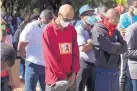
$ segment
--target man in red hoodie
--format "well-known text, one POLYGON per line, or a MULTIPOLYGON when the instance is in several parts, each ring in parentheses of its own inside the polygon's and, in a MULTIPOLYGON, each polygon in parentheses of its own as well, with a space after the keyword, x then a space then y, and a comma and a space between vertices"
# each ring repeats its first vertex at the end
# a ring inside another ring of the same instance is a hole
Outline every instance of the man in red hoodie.
POLYGON ((42 42, 44 58, 45 62, 46 78, 46 91, 75 91, 74 86, 76 77, 78 72, 80 68, 79 59, 79 51, 77 41, 77 35, 76 31, 74 27, 71 23, 73 22, 74 15, 74 11, 71 5, 66 4, 62 6, 61 6, 58 13, 58 17, 55 19, 53 19, 51 23, 50 23, 44 28, 42 36, 42 42))

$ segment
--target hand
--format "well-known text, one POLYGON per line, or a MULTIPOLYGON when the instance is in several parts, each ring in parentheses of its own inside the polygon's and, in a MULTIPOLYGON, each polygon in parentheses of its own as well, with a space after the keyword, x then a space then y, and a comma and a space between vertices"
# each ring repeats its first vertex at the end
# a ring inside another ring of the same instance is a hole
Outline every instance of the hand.
POLYGON ((92 44, 92 40, 90 38, 89 40, 88 38, 87 43, 92 44))
POLYGON ((13 82, 12 81, 8 81, 10 82, 8 83, 11 88, 12 89, 16 88, 15 87, 13 82))
POLYGON ((123 37, 124 37, 126 33, 126 29, 121 29, 120 32, 123 37))
POLYGON ((69 87, 73 86, 75 82, 76 78, 76 73, 74 71, 69 78, 68 80, 69 84, 69 87))

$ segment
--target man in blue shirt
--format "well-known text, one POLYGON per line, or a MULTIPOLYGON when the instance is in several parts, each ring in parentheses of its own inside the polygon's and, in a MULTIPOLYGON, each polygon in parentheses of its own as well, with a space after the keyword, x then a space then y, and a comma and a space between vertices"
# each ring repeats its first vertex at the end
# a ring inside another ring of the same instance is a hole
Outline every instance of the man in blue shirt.
POLYGON ((125 35, 126 29, 128 26, 136 22, 137 20, 137 0, 134 1, 133 0, 129 8, 128 12, 125 13, 120 16, 120 22, 119 20, 118 28, 123 36, 125 35))
POLYGON ((91 33, 90 31, 93 26, 97 21, 97 20, 94 15, 94 10, 88 6, 86 5, 81 8, 80 7, 79 13, 80 11, 81 22, 83 22, 76 27, 77 35, 78 38, 77 39, 80 52, 80 70, 78 74, 77 83, 77 90, 75 91, 85 91, 85 87, 87 87, 87 91, 94 91, 95 77, 95 67, 94 63, 95 61, 95 57, 92 44, 91 41, 91 33), (87 14, 87 12, 82 12, 86 10, 92 10, 89 12, 93 14, 91 15, 87 14))

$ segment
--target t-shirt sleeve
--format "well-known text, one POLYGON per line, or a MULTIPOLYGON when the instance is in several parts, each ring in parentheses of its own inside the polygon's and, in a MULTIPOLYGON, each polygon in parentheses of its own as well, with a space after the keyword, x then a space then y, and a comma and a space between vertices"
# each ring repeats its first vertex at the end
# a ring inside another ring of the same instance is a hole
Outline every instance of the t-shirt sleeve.
POLYGON ((29 41, 31 38, 33 34, 32 30, 33 26, 30 24, 28 24, 23 30, 20 35, 19 41, 24 42, 29 42, 29 41))
POLYGON ((118 30, 127 28, 126 21, 127 23, 126 19, 126 16, 125 15, 121 15, 120 18, 118 26, 118 30))
POLYGON ((78 46, 82 46, 82 45, 86 44, 86 39, 85 39, 83 30, 79 27, 76 27, 77 34, 77 38, 78 46))

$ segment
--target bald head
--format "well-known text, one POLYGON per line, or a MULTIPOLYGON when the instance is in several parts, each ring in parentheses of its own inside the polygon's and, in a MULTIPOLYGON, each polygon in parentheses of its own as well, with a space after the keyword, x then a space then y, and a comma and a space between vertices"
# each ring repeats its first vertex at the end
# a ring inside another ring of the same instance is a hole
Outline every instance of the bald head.
POLYGON ((59 12, 57 12, 63 16, 63 18, 72 19, 73 19, 74 15, 74 11, 72 6, 68 4, 66 4, 62 5, 59 9, 59 12))
POLYGON ((110 20, 115 21, 113 22, 118 23, 119 22, 120 14, 117 12, 118 11, 113 8, 112 8, 107 11, 106 18, 108 18, 110 20))
POLYGON ((108 10, 106 16, 108 18, 118 17, 119 19, 120 15, 114 8, 112 8, 108 10))

